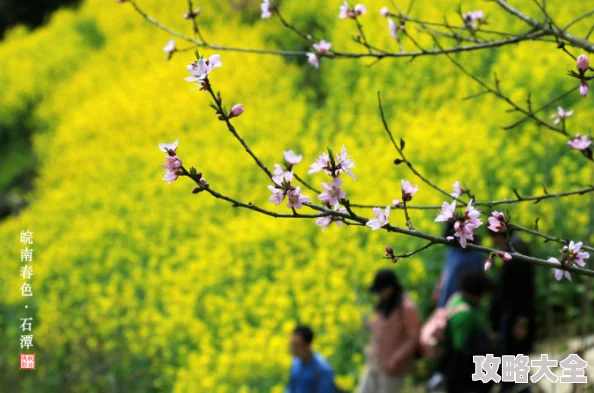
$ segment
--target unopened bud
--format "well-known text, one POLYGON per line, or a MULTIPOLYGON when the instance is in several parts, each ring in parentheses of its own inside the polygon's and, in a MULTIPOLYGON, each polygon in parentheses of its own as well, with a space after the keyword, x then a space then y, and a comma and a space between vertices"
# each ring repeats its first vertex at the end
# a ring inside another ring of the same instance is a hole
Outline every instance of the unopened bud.
POLYGON ((585 80, 581 80, 580 83, 580 88, 579 88, 581 96, 585 97, 588 95, 589 89, 587 82, 585 80))
POLYGON ((484 268, 485 271, 489 270, 491 268, 493 260, 493 257, 494 256, 490 255, 485 263, 484 268))
POLYGON ((577 59, 577 63, 576 65, 578 70, 583 73, 584 72, 588 70, 589 66, 589 60, 587 56, 582 54, 577 59))
POLYGON ((195 10, 191 12, 189 11, 185 12, 183 16, 184 19, 190 19, 195 17, 199 15, 201 11, 200 8, 196 8, 195 10))
POLYGON ((236 117, 240 116, 244 111, 244 106, 243 108, 242 104, 237 104, 232 107, 232 108, 229 115, 229 118, 236 117))
POLYGON ((201 190, 201 188, 199 187, 195 187, 192 189, 192 193, 195 194, 199 193, 201 190))
POLYGON ((390 246, 386 246, 385 251, 386 249, 386 256, 392 256, 394 255, 393 248, 390 246))
POLYGON ((199 180, 201 184, 202 184, 204 188, 209 188, 209 183, 204 179, 202 178, 199 180))

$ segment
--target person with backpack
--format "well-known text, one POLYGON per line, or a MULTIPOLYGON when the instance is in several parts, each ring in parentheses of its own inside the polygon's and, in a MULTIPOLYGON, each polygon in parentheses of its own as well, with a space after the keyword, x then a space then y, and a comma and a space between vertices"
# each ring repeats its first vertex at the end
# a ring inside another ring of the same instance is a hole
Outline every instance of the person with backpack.
POLYGON ((290 347, 293 358, 288 385, 284 393, 336 393, 333 371, 331 367, 321 354, 316 353, 312 349, 312 345, 314 334, 311 328, 305 325, 301 325, 296 327, 291 337, 290 347))
POLYGON ((368 324, 371 331, 371 339, 366 367, 357 392, 362 393, 397 393, 402 391, 404 377, 412 371, 418 346, 419 333, 421 322, 419 314, 415 305, 406 294, 395 273, 388 269, 383 269, 378 271, 369 291, 377 295, 377 301, 373 320, 368 324))
POLYGON ((447 393, 475 393, 488 392, 491 385, 478 381, 472 381, 472 376, 475 371, 473 356, 483 356, 489 353, 493 353, 494 346, 491 342, 488 326, 488 319, 480 306, 483 297, 491 288, 491 282, 482 271, 472 271, 464 275, 460 282, 460 290, 451 297, 446 307, 449 315, 447 323, 445 338, 445 349, 442 361, 441 369, 445 376, 447 393))

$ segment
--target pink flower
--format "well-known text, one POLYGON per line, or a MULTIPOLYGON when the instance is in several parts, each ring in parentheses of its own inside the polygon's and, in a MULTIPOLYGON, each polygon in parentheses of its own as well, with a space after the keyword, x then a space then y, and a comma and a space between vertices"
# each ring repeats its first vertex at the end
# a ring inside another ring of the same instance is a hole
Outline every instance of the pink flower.
POLYGON ((175 155, 179 142, 177 139, 176 141, 175 141, 171 143, 159 143, 159 149, 164 152, 168 153, 173 154, 175 155))
MULTIPOLYGON (((571 277, 570 272, 560 269, 558 269, 552 268, 555 277, 558 281, 560 280, 564 277, 569 280, 571 280, 571 277)), ((551 262, 561 265, 561 263, 558 259, 554 258, 550 257, 552 258, 548 258, 548 261, 551 262)))
POLYGON ((287 151, 283 151, 283 155, 286 162, 288 166, 292 166, 297 164, 301 162, 302 160, 302 155, 298 155, 291 150, 287 151))
POLYGON ((319 60, 318 55, 312 52, 307 52, 306 55, 308 57, 308 61, 314 68, 319 69, 319 60))
MULTIPOLYGON (((338 227, 342 227, 342 219, 339 217, 331 215, 327 216, 321 217, 316 220, 316 225, 321 226, 323 232, 331 223, 335 222, 338 227)), ((339 209, 334 210, 341 213, 347 213, 347 211, 344 207, 339 209)))
POLYGON ((397 208, 400 208, 404 207, 404 203, 401 201, 397 199, 395 199, 392 201, 392 205, 397 208))
POLYGON ((182 166, 182 162, 180 158, 176 156, 166 156, 166 162, 162 165, 169 171, 177 171, 182 166))
POLYGON ((413 185, 410 181, 407 181, 401 180, 402 197, 404 201, 410 201, 418 190, 418 186, 413 185))
POLYGON ((343 146, 341 151, 341 155, 336 157, 337 161, 338 171, 337 175, 344 171, 347 174, 355 180, 357 179, 354 174, 350 170, 355 167, 354 161, 348 157, 346 148, 347 147, 343 146))
POLYGON ((504 215, 501 212, 493 211, 491 216, 488 220, 489 224, 488 229, 489 229, 494 232, 502 232, 506 230, 506 224, 504 215))
POLYGON ((464 192, 459 181, 454 182, 452 185, 454 192, 449 195, 451 195, 455 198, 459 198, 462 193, 464 192))
POLYGON ((192 62, 191 64, 187 66, 187 70, 193 75, 185 78, 186 82, 196 82, 200 85, 207 77, 210 72, 214 69, 222 66, 222 62, 220 60, 220 55, 216 54, 211 56, 207 59, 201 58, 197 61, 192 62))
POLYGON ((260 6, 261 8, 261 18, 264 19, 270 18, 272 14, 271 12, 272 10, 272 6, 269 1, 270 0, 263 0, 263 1, 260 6))
MULTIPOLYGON (((286 189, 287 188, 288 188, 293 179, 293 172, 289 171, 283 171, 285 170, 278 171, 278 169, 275 169, 275 174, 277 175, 272 177, 273 182, 279 186, 287 185, 286 189)), ((279 164, 274 164, 277 165, 279 164)))
POLYGON ((581 242, 575 243, 571 240, 567 251, 569 255, 573 262, 582 267, 586 265, 584 259, 588 259, 591 255, 587 252, 581 252, 581 248, 584 244, 581 242))
POLYGON ((472 241, 474 240, 474 234, 473 230, 477 227, 471 222, 467 221, 463 222, 459 219, 454 225, 454 229, 455 231, 454 236, 459 238, 460 244, 462 248, 465 248, 469 240, 472 241))
POLYGON ((283 201, 285 197, 285 194, 283 190, 276 188, 273 186, 269 185, 268 188, 273 194, 269 199, 269 201, 277 205, 280 205, 283 201))
POLYGON ((343 145, 340 156, 335 153, 335 168, 330 168, 330 159, 327 153, 321 154, 313 164, 311 164, 308 174, 316 173, 323 170, 323 171, 332 176, 335 177, 339 176, 342 172, 346 173, 354 179, 356 179, 355 175, 350 170, 355 167, 354 161, 350 158, 348 156, 346 148, 343 145))
POLYGON ((334 206, 338 204, 340 199, 345 199, 346 195, 345 191, 340 189, 342 181, 338 176, 332 179, 332 184, 322 183, 322 186, 325 191, 317 197, 323 201, 330 206, 334 206))
POLYGON ((579 71, 583 73, 584 72, 588 70, 589 66, 589 60, 587 56, 583 54, 577 58, 576 66, 579 71))
POLYGON ((354 15, 350 9, 349 5, 348 5, 347 1, 344 1, 342 5, 339 8, 339 13, 338 17, 341 19, 344 19, 348 17, 352 18, 354 15))
POLYGON ((244 108, 242 104, 237 104, 233 106, 228 117, 231 118, 240 116, 244 111, 244 108))
POLYGON ((384 6, 384 7, 381 8, 380 13, 382 16, 387 17, 390 15, 390 12, 388 8, 384 6))
POLYGON ((276 177, 284 175, 285 172, 289 172, 290 171, 286 171, 282 166, 278 164, 274 164, 274 168, 273 174, 276 176, 273 176, 273 180, 276 177))
POLYGON ((391 207, 387 206, 384 211, 378 207, 373 208, 373 211, 376 218, 370 220, 365 224, 373 230, 377 230, 389 224, 389 220, 390 208, 391 207))
POLYGON ((174 52, 175 52, 176 48, 175 40, 171 39, 173 40, 169 40, 163 49, 164 52, 170 54, 174 52))
POLYGON ((354 9, 355 13, 358 15, 362 15, 366 13, 367 11, 366 6, 362 4, 357 4, 354 9))
POLYGON ((289 201, 287 205, 287 207, 292 208, 296 208, 298 209, 302 207, 302 203, 304 202, 308 202, 311 198, 309 196, 305 196, 301 194, 301 190, 299 186, 289 189, 288 193, 287 194, 289 201))
POLYGON ((480 216, 480 211, 479 211, 475 208, 472 206, 473 200, 471 199, 468 204, 464 216, 469 220, 474 220, 478 221, 478 223, 477 227, 481 225, 482 223, 481 221, 476 219, 480 216))
POLYGON ((396 39, 398 38, 397 35, 398 26, 396 24, 392 19, 388 19, 388 21, 389 33, 392 38, 396 39))
MULTIPOLYGON (((570 241, 569 245, 563 247, 561 251, 561 260, 554 258, 549 258, 548 261, 564 266, 580 266, 582 267, 586 265, 584 259, 588 259, 591 255, 589 253, 580 251, 583 245, 582 241, 577 243, 570 241)), ((553 268, 553 271, 557 280, 563 279, 564 275, 568 280, 572 280, 571 279, 570 273, 566 271, 561 269, 557 269, 553 268)))
POLYGON ((442 208, 439 214, 435 220, 433 221, 438 222, 446 222, 454 219, 454 215, 456 206, 456 201, 453 201, 450 205, 446 202, 443 203, 442 208))
MULTIPOLYGON (((469 201, 463 219, 457 220, 454 225, 454 229, 455 231, 454 236, 459 238, 460 244, 462 248, 466 247, 468 241, 474 241, 474 230, 482 225, 482 221, 477 218, 481 213, 472 206, 472 200, 469 201)), ((442 208, 442 212, 435 221, 448 221, 452 219, 453 215, 453 209, 455 208, 455 200, 452 204, 454 206, 448 205, 445 202, 442 208)))
POLYGON ((585 80, 581 80, 580 83, 580 95, 584 97, 585 97, 588 95, 589 89, 587 82, 585 80))
POLYGON ((505 261, 509 261, 512 260, 512 255, 506 252, 498 252, 497 255, 505 261))
POLYGON ((493 259, 493 255, 491 254, 486 261, 484 266, 484 270, 486 271, 490 269, 492 265, 493 259))
POLYGON ((557 109, 557 113, 552 115, 551 118, 555 119, 553 124, 558 124, 566 118, 572 115, 574 112, 573 110, 569 111, 565 111, 562 107, 558 106, 557 109))
POLYGON ((482 10, 479 10, 475 11, 470 11, 463 15, 463 18, 465 23, 467 27, 471 28, 475 28, 479 24, 484 22, 484 14, 482 10))
POLYGON ((311 174, 316 173, 322 171, 322 170, 331 175, 332 174, 329 170, 329 157, 327 153, 322 153, 317 159, 314 163, 310 165, 310 169, 307 174, 311 174))
POLYGON ((318 43, 313 44, 313 48, 318 52, 321 54, 324 54, 329 51, 331 47, 331 43, 328 42, 324 40, 322 40, 318 43))
POLYGON ((176 156, 166 156, 166 161, 163 165, 166 169, 165 175, 162 180, 168 181, 169 185, 170 184, 177 179, 179 175, 183 173, 181 169, 182 165, 182 162, 180 158, 176 156))
POLYGON ((576 135, 573 140, 567 142, 568 145, 574 149, 579 150, 584 150, 588 149, 591 145, 592 144, 592 140, 586 136, 581 136, 580 134, 576 134, 576 135))

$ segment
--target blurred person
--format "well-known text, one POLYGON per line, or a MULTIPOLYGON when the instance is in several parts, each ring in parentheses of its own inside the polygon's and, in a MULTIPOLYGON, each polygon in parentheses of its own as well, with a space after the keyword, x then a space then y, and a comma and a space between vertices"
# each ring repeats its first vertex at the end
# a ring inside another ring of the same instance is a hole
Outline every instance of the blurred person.
POLYGON ((460 281, 460 291, 455 293, 448 302, 447 307, 449 318, 447 323, 445 344, 446 348, 442 361, 441 369, 445 375, 447 393, 472 393, 489 392, 490 384, 479 381, 473 382, 472 375, 475 370, 473 356, 482 355, 493 352, 486 315, 481 311, 480 303, 491 288, 491 283, 482 270, 465 273, 460 281))
MULTIPOLYGON (((453 245, 447 247, 447 251, 446 260, 441 277, 434 291, 433 298, 438 308, 445 307, 450 298, 459 288, 461 277, 468 272, 478 270, 483 270, 484 263, 485 259, 484 255, 479 252, 470 250, 453 245)), ((454 231, 454 222, 447 222, 445 226, 444 237, 451 236, 454 231)), ((478 243, 478 237, 476 234, 474 243, 478 243)))
MULTIPOLYGON (((446 260, 440 278, 435 287, 432 296, 433 302, 436 308, 430 316, 427 323, 423 328, 424 336, 430 336, 436 333, 440 333, 445 327, 447 323, 448 315, 445 308, 452 295, 459 290, 461 277, 468 272, 483 270, 485 256, 479 252, 470 250, 453 245, 448 245, 447 248, 446 260)), ((445 377, 439 367, 432 375, 427 385, 427 390, 431 392, 440 390, 444 383, 445 377)), ((443 237, 451 236, 454 232, 454 222, 445 222, 443 237)), ((475 235, 473 243, 479 243, 478 235, 475 235)), ((426 350, 432 347, 424 345, 426 350)))
POLYGON ((290 371, 290 375, 286 393, 335 393, 334 379, 333 370, 324 358, 320 354, 316 353, 312 350, 312 345, 314 334, 311 328, 305 325, 301 325, 296 327, 291 337, 290 346, 293 359, 290 371))
MULTIPOLYGON (((534 308, 533 304, 534 292, 534 272, 533 265, 512 260, 504 262, 500 270, 494 299, 491 310, 491 317, 493 324, 493 330, 498 334, 500 341, 500 349, 501 355, 528 355, 532 350, 535 332, 534 308)), ((524 255, 530 255, 530 248, 519 237, 511 235, 511 248, 506 243, 506 232, 490 232, 495 247, 509 252, 513 250, 524 255)), ((501 388, 501 392, 530 393, 529 385, 522 389, 512 382, 503 382, 501 388)))
POLYGON ((382 269, 377 272, 369 291, 377 295, 374 317, 368 324, 371 331, 371 340, 367 357, 367 363, 357 391, 361 393, 396 393, 402 391, 404 377, 412 371, 414 363, 421 323, 416 307, 406 294, 395 274, 390 269, 382 269))

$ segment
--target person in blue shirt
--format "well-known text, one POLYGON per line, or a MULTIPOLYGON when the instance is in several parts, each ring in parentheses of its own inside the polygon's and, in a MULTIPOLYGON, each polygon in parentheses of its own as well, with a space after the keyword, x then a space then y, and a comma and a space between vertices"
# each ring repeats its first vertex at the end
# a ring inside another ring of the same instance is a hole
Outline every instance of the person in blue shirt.
MULTIPOLYGON (((439 295, 437 303, 437 307, 445 307, 449 299, 455 292, 459 291, 461 277, 466 273, 477 270, 482 270, 486 259, 484 255, 477 251, 472 251, 458 247, 449 246, 447 249, 447 255, 445 264, 439 286, 439 295)), ((447 223, 445 231, 446 236, 450 236, 454 231, 453 223, 447 223)), ((473 243, 477 244, 478 237, 475 233, 475 240, 473 243)))
POLYGON ((288 385, 285 393, 335 393, 333 370, 321 354, 315 353, 312 349, 312 345, 314 334, 311 328, 302 324, 296 328, 291 337, 290 347, 293 358, 288 385))

